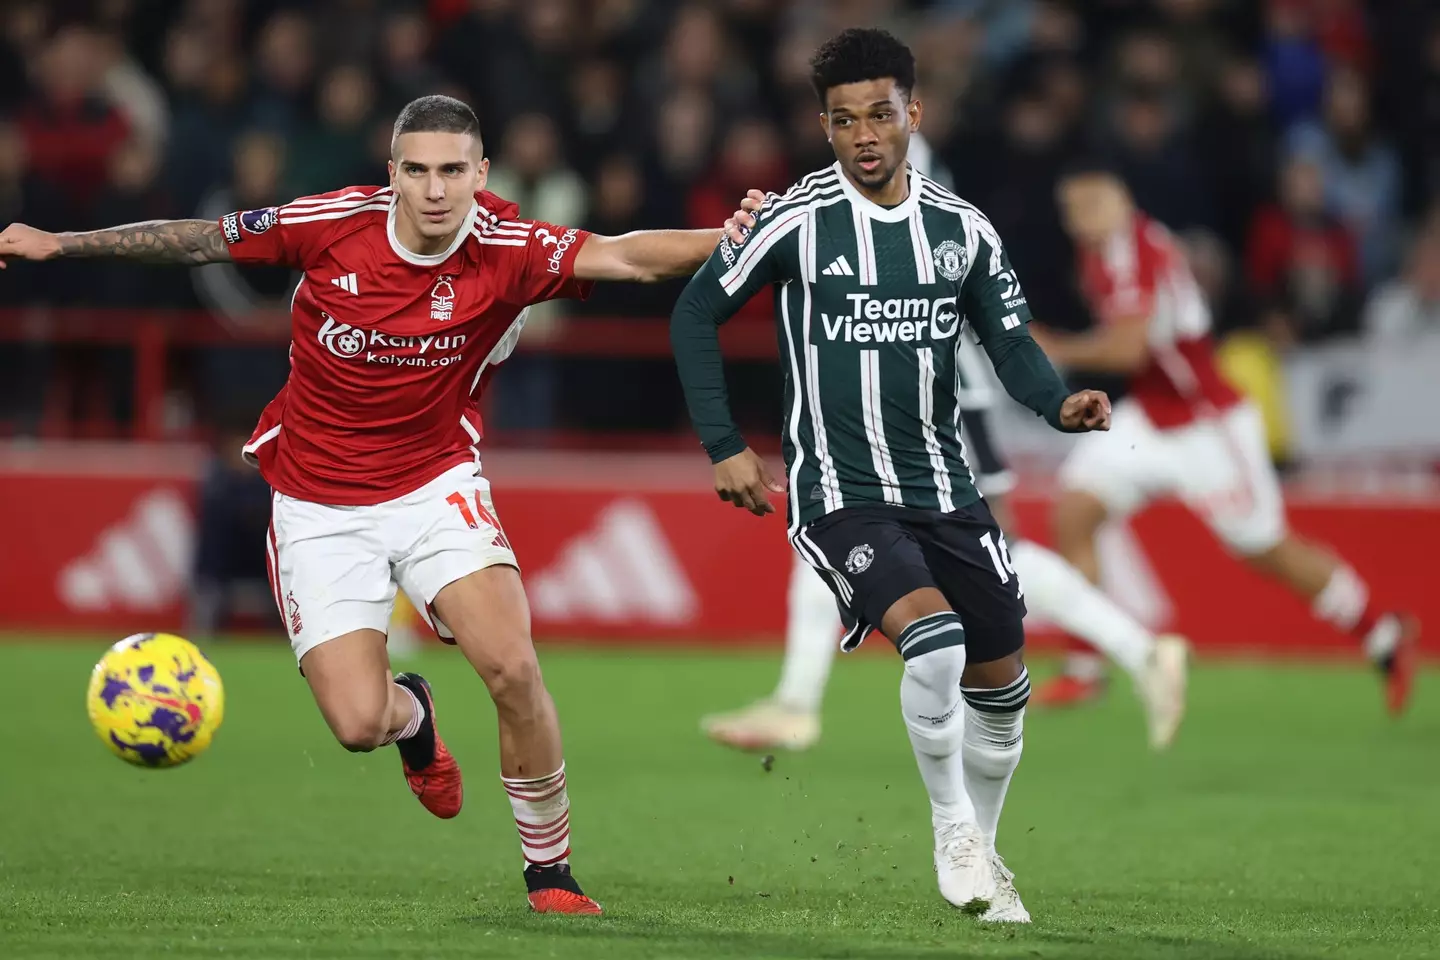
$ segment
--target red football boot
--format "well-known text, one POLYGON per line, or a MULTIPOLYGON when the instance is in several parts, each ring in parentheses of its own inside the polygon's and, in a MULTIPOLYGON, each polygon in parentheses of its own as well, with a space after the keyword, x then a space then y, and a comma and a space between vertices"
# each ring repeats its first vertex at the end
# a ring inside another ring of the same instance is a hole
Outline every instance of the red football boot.
POLYGON ((424 807, 437 817, 444 819, 453 818, 460 812, 463 801, 462 775, 458 764, 438 735, 433 700, 428 682, 416 673, 402 673, 395 676, 394 681, 410 690, 425 705, 426 716, 419 731, 412 737, 397 742, 407 783, 424 807))
POLYGON ((1385 678, 1387 708, 1391 714, 1397 716, 1403 713, 1408 705, 1418 664, 1418 642, 1420 634, 1420 624, 1413 616, 1397 615, 1401 632, 1394 651, 1381 665, 1385 678))
POLYGON ((1062 672, 1041 684, 1035 690, 1029 701, 1031 706, 1046 708, 1061 708, 1079 706, 1098 699, 1104 691, 1105 684, 1103 679, 1083 679, 1062 672))
POLYGON ((584 894, 572 876, 568 863, 549 866, 530 865, 524 872, 530 907, 535 913, 551 913, 581 915, 600 915, 603 911, 597 902, 584 894))

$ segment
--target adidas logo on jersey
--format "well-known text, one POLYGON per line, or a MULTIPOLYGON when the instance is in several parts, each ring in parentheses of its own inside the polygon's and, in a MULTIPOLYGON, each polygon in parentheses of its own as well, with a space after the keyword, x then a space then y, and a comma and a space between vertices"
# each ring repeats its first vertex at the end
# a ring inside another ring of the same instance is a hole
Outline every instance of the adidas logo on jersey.
POLYGON ((350 273, 344 276, 336 278, 330 279, 330 283, 353 295, 358 295, 358 287, 356 273, 350 273))
POLYGON ((699 600, 655 515, 645 503, 632 499, 620 499, 603 508, 592 530, 579 535, 563 546, 555 560, 526 584, 536 617, 553 621, 585 621, 616 622, 632 618, 666 625, 690 622, 698 613, 699 600))
POLYGON ((854 272, 843 254, 841 255, 821 271, 822 275, 831 276, 854 276, 854 272))
POLYGON ((94 547, 86 554, 69 562, 58 575, 57 594, 74 611, 137 610, 149 611, 164 609, 181 597, 186 585, 194 539, 194 524, 189 510, 178 492, 161 487, 137 499, 127 516, 99 533, 94 547))

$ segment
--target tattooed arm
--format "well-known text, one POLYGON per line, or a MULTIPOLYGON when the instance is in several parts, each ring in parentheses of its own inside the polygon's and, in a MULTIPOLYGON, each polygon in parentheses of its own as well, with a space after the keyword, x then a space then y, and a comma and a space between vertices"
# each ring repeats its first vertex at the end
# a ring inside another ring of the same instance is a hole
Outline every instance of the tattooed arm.
POLYGON ((197 265, 231 260, 219 223, 207 220, 170 220, 137 223, 95 231, 53 234, 21 224, 12 224, 0 233, 0 268, 4 268, 6 259, 46 260, 61 257, 114 257, 154 263, 197 265))

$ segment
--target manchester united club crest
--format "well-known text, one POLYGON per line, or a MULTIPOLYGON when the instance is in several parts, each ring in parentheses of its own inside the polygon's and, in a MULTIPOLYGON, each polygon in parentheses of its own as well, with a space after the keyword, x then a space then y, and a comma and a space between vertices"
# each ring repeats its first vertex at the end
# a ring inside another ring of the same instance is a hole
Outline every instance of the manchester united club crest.
POLYGON ((845 566, 849 573, 858 575, 867 570, 872 564, 874 557, 874 551, 870 544, 866 543, 853 547, 847 556, 845 566))
POLYGON ((431 308, 430 315, 432 320, 447 322, 452 319, 454 307, 455 293, 449 277, 441 276, 431 291, 431 308))
POLYGON ((953 281, 957 280, 965 273, 967 256, 965 248, 953 240, 945 240, 933 249, 933 260, 936 268, 941 275, 948 280, 953 281))

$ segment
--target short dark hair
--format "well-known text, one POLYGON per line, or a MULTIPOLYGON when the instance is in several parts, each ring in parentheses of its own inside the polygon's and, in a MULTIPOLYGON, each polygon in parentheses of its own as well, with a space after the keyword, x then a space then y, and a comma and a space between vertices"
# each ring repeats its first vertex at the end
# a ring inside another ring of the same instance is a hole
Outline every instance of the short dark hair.
POLYGON ((400 136, 408 133, 429 132, 458 133, 472 136, 478 141, 480 137, 480 126, 476 115, 472 108, 461 100, 448 96, 436 94, 419 97, 405 105, 397 116, 393 129, 392 140, 392 154, 400 136))
POLYGON ((823 107, 829 89, 835 86, 884 78, 893 78, 904 96, 908 97, 915 87, 916 71, 914 55, 908 47, 886 30, 875 28, 851 28, 845 30, 822 45, 811 59, 812 84, 823 107))
POLYGON ((1123 180, 1120 169, 1109 154, 1096 149, 1082 152, 1072 157, 1061 166, 1058 179, 1063 180, 1088 176, 1105 176, 1123 180))

